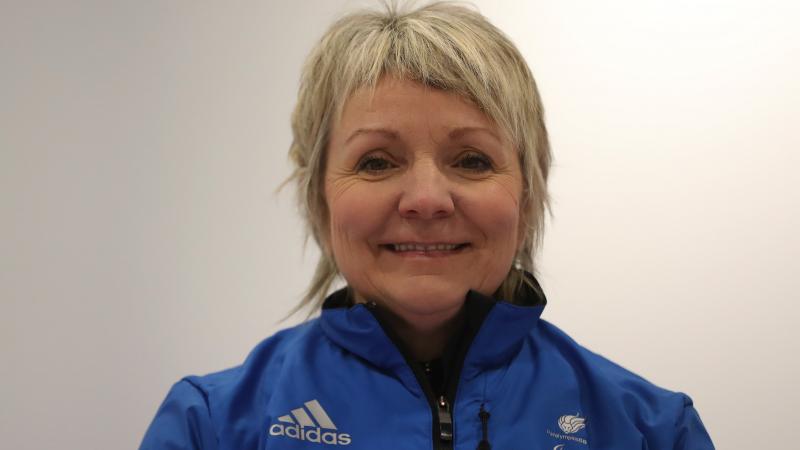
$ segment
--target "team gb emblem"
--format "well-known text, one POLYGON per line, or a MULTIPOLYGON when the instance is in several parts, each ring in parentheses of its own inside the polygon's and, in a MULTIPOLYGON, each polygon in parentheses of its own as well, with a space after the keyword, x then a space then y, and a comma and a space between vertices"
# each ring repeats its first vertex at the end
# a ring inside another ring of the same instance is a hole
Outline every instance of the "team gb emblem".
POLYGON ((558 420, 558 424, 560 428, 564 433, 568 434, 572 434, 577 432, 584 428, 585 428, 585 418, 579 416, 579 414, 573 415, 565 415, 561 416, 558 420))

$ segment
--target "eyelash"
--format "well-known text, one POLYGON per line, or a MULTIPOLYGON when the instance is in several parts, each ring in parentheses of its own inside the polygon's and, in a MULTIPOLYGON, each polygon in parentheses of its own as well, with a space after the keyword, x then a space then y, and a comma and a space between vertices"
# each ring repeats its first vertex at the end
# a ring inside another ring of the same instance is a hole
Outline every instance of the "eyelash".
POLYGON ((455 166, 460 167, 475 173, 482 173, 493 169, 491 160, 486 156, 477 152, 471 151, 473 152, 468 152, 462 155, 456 163, 455 166), (478 162, 482 165, 479 167, 467 167, 464 163, 468 161, 472 163, 478 162))
POLYGON ((355 169, 359 172, 366 172, 375 174, 377 173, 394 167, 394 164, 386 158, 380 156, 372 155, 368 155, 361 159, 355 169), (369 165, 376 162, 381 163, 385 166, 380 168, 369 167, 369 165))
MULTIPOLYGON (((494 169, 490 159, 481 153, 470 151, 460 156, 453 166, 458 168, 462 168, 473 173, 482 173, 494 169), (473 166, 476 162, 480 165, 477 167, 473 166)), ((375 174, 394 168, 395 164, 388 159, 384 157, 376 155, 367 155, 358 162, 356 169, 359 172, 365 172, 375 174), (382 167, 375 168, 374 163, 379 163, 382 167)))

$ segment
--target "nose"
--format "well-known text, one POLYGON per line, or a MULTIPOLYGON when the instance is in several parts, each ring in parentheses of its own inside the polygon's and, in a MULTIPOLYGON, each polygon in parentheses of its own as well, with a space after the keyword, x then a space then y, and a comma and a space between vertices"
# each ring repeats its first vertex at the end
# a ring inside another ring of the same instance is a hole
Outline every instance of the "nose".
POLYGON ((452 192, 452 187, 446 176, 434 162, 418 162, 412 166, 403 178, 402 194, 398 206, 399 212, 402 217, 410 219, 434 219, 448 217, 454 213, 454 202, 452 192))

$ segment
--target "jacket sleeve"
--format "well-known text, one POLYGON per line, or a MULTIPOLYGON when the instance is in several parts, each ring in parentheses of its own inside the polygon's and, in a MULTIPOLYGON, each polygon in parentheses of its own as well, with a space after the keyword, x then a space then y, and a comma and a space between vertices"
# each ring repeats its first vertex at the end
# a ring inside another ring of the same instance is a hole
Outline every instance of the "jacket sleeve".
POLYGON ((217 450, 217 441, 211 420, 210 411, 205 393, 185 378, 173 385, 166 398, 160 406, 141 443, 140 450, 217 450))
POLYGON ((714 450, 714 446, 694 406, 692 401, 688 396, 684 396, 684 407, 683 412, 676 424, 676 437, 674 450, 714 450))

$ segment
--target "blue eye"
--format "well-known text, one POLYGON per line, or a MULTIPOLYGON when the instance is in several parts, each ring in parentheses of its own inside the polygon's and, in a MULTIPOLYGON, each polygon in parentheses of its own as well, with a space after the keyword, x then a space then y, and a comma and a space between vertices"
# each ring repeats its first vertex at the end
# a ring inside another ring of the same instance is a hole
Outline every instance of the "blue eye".
POLYGON ((359 161, 357 167, 357 171, 375 174, 388 170, 395 167, 393 163, 387 159, 379 156, 369 155, 359 161))
POLYGON ((456 167, 479 173, 488 171, 492 169, 492 164, 488 157, 476 152, 470 152, 461 156, 455 164, 456 167))

